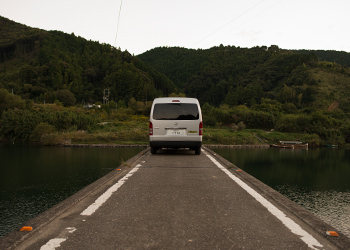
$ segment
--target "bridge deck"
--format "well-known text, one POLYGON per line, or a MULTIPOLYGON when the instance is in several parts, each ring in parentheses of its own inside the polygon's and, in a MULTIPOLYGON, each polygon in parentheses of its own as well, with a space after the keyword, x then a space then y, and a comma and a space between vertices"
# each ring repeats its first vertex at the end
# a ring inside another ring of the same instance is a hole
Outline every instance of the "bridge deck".
POLYGON ((127 162, 131 165, 121 167, 26 224, 34 228, 33 232, 12 232, 0 241, 0 249, 345 249, 350 246, 348 238, 342 235, 335 237, 327 236, 325 232, 335 230, 280 194, 268 187, 215 154, 208 149, 204 149, 201 155, 194 155, 192 151, 176 150, 164 150, 153 156, 146 150, 127 162))

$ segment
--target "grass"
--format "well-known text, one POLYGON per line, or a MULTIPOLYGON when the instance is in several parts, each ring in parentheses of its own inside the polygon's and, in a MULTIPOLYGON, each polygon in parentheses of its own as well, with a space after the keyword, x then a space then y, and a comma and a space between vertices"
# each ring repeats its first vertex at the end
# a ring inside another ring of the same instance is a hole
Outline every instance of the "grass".
POLYGON ((256 145, 261 144, 259 140, 255 137, 251 130, 244 130, 235 132, 232 130, 228 128, 206 128, 204 129, 203 140, 203 144, 207 144, 234 145, 256 145))
MULTIPOLYGON (((101 117, 99 122, 85 130, 77 130, 77 126, 73 126, 72 129, 63 132, 45 133, 37 137, 37 141, 44 145, 73 144, 113 144, 136 145, 148 145, 149 141, 148 130, 148 118, 141 115, 129 115, 124 112, 119 111, 108 114, 105 112, 99 112, 101 117)), ((229 127, 221 126, 211 127, 207 126, 204 128, 203 141, 203 145, 253 145, 272 144, 282 140, 295 140, 299 139, 309 143, 309 144, 317 146, 321 144, 320 139, 318 135, 288 133, 284 133, 272 131, 265 131, 257 129, 244 129, 239 131, 235 131, 229 127)))
POLYGON ((235 132, 228 128, 204 128, 203 144, 238 145, 252 145, 269 144, 273 144, 285 140, 299 140, 307 142, 311 145, 318 146, 320 145, 321 141, 318 135, 314 134, 292 133, 284 133, 272 131, 267 131, 256 129, 243 129, 245 130, 235 132))
POLYGON ((124 158, 121 158, 121 165, 123 166, 127 166, 125 167, 131 168, 131 164, 127 163, 122 159, 124 158))
MULTIPOLYGON (((118 122, 114 122, 98 125, 92 132, 84 131, 75 131, 58 134, 55 136, 60 136, 62 141, 68 141, 73 144, 113 144, 136 145, 147 145, 149 141, 148 132, 148 123, 143 121, 135 120, 134 121, 118 122)), ((316 135, 292 133, 286 133, 265 131, 256 129, 246 129, 236 132, 229 128, 223 127, 216 127, 214 128, 204 128, 203 144, 220 145, 252 145, 271 144, 276 143, 281 140, 302 140, 316 146, 320 145, 320 138, 316 135)), ((58 141, 56 139, 52 141, 58 141)))
POLYGON ((273 144, 278 142, 281 141, 289 141, 300 140, 309 143, 309 145, 314 146, 318 146, 321 144, 321 140, 317 134, 294 133, 290 133, 274 132, 276 131, 271 132, 260 130, 250 130, 253 132, 259 137, 269 144, 273 144))

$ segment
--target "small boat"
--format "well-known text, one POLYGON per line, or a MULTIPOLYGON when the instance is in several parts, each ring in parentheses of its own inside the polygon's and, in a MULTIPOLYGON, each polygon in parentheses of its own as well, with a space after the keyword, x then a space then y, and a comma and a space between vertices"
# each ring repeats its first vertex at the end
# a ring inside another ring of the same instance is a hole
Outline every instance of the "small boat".
POLYGON ((281 148, 292 149, 294 148, 294 145, 290 145, 276 144, 272 144, 271 147, 281 148))
POLYGON ((272 147, 281 148, 293 149, 296 148, 308 148, 308 143, 304 143, 299 140, 295 141, 279 141, 279 143, 277 144, 273 144, 271 145, 272 147))

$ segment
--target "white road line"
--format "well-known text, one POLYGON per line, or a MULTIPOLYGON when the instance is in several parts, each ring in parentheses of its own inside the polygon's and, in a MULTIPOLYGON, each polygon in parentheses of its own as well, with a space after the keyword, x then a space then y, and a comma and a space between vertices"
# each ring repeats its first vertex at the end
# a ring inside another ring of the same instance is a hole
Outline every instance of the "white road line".
POLYGON ((65 228, 58 237, 50 240, 44 245, 39 249, 42 250, 54 250, 62 245, 60 244, 62 243, 68 239, 68 235, 70 232, 70 234, 77 230, 76 229, 75 227, 67 227, 69 228, 65 228))
POLYGON ((54 238, 56 239, 52 239, 49 241, 44 245, 39 249, 41 250, 53 250, 59 247, 62 242, 66 241, 66 238, 54 238))
MULTIPOLYGON (((84 210, 81 214, 82 215, 90 216, 91 215, 104 203, 110 198, 112 194, 120 188, 141 166, 139 163, 138 165, 122 178, 115 184, 111 187, 104 193, 92 204, 84 210)), ((67 227, 61 233, 58 237, 50 240, 44 245, 39 249, 42 250, 54 250, 59 247, 60 247, 62 243, 68 239, 67 233, 74 233, 77 229, 74 227, 67 227)))
POLYGON ((139 164, 126 175, 115 184, 111 187, 104 193, 98 198, 97 198, 95 202, 85 209, 81 214, 82 215, 89 216, 93 214, 98 208, 110 198, 112 194, 120 188, 126 181, 127 180, 138 170, 141 165, 139 164))
POLYGON ((291 232, 297 235, 307 244, 309 248, 313 249, 318 250, 324 246, 320 243, 312 236, 304 230, 296 223, 288 217, 280 210, 254 190, 241 180, 234 175, 227 169, 223 166, 210 155, 206 151, 202 150, 213 163, 217 166, 223 171, 233 180, 246 191, 265 207, 267 208, 269 212, 279 219, 285 226, 291 230, 291 232))

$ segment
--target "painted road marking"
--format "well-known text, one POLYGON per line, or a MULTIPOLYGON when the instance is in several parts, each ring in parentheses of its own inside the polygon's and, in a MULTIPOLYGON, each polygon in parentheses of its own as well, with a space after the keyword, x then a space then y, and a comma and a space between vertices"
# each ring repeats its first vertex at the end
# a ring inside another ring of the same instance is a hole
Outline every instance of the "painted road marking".
POLYGON ((279 219, 287 228, 291 230, 291 232, 297 235, 307 244, 309 248, 317 250, 318 249, 323 248, 323 245, 320 243, 312 236, 304 230, 299 225, 289 218, 280 210, 245 183, 234 175, 227 169, 223 166, 204 150, 202 150, 211 161, 224 172, 234 181, 252 196, 260 203, 267 208, 269 212, 279 219))
POLYGON ((91 215, 110 198, 112 194, 118 190, 141 166, 142 165, 138 164, 126 175, 115 184, 111 187, 104 193, 98 198, 97 198, 95 202, 85 209, 81 214, 82 215, 89 216, 91 215))
POLYGON ((75 227, 67 227, 69 228, 65 228, 61 234, 56 238, 50 240, 44 245, 39 249, 42 250, 54 250, 62 245, 60 244, 62 243, 68 239, 68 234, 70 234, 77 230, 76 229, 75 227))
MULTIPOLYGON (((122 178, 115 184, 111 187, 104 193, 98 198, 97 198, 95 202, 85 209, 81 214, 82 215, 90 216, 91 215, 110 198, 112 194, 120 188, 141 166, 142 165, 138 164, 126 175, 122 178)), ((59 247, 60 247, 62 243, 68 239, 67 233, 74 233, 77 229, 74 227, 68 227, 56 238, 50 240, 44 245, 39 249, 42 250, 54 250, 59 247)))
POLYGON ((67 238, 54 238, 56 239, 52 239, 40 248, 40 250, 53 250, 59 247, 60 247, 61 243, 67 240, 65 239, 67 238))

